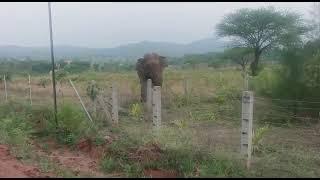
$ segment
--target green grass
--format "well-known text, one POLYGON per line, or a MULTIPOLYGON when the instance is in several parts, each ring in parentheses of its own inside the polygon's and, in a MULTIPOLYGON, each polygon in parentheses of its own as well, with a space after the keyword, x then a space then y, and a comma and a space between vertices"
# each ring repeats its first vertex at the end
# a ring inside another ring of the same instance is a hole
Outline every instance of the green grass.
MULTIPOLYGON (((32 113, 32 109, 29 105, 16 103, 14 102, 10 102, 7 104, 0 106, 0 134, 1 138, 0 140, 0 144, 5 144, 9 145, 11 153, 18 159, 25 163, 33 165, 38 165, 42 172, 52 172, 58 176, 63 177, 75 177, 69 170, 65 169, 61 169, 58 165, 44 157, 40 157, 40 156, 34 153, 35 149, 30 143, 30 140, 34 138, 33 134, 35 130, 33 126, 34 125, 32 121, 35 120, 32 113)), ((45 147, 46 144, 42 145, 45 147)))
POLYGON ((104 172, 109 173, 113 172, 113 171, 117 170, 117 169, 119 165, 116 160, 115 160, 111 157, 105 157, 101 162, 101 167, 104 172))
MULTIPOLYGON (((163 98, 163 126, 157 133, 152 130, 151 122, 141 121, 143 109, 139 101, 139 95, 140 89, 139 80, 135 71, 120 73, 104 73, 88 72, 70 76, 75 82, 78 89, 85 89, 91 80, 95 80, 100 88, 107 89, 113 80, 119 83, 119 97, 126 93, 128 100, 119 105, 126 110, 119 112, 119 127, 113 127, 102 125, 105 119, 94 119, 94 125, 89 121, 80 106, 66 103, 59 105, 58 114, 60 134, 56 137, 52 109, 43 106, 38 108, 28 106, 22 103, 12 103, 6 106, 0 107, 0 129, 1 137, 0 141, 17 146, 18 154, 28 148, 27 139, 37 131, 37 136, 54 137, 62 144, 67 144, 72 147, 82 138, 91 138, 95 145, 102 145, 104 141, 103 136, 109 133, 118 137, 108 147, 108 151, 100 163, 100 169, 106 173, 121 173, 126 177, 144 177, 143 169, 154 169, 175 170, 180 177, 311 177, 319 177, 319 155, 306 149, 298 149, 299 140, 290 142, 292 146, 284 147, 272 142, 265 143, 264 140, 270 138, 270 134, 285 142, 289 139, 276 133, 258 131, 266 123, 273 123, 288 124, 289 120, 281 117, 266 116, 266 110, 273 114, 290 117, 291 113, 275 108, 271 102, 255 103, 254 125, 258 130, 254 141, 255 151, 252 168, 249 172, 245 168, 243 159, 230 153, 227 145, 234 145, 231 139, 223 139, 224 144, 218 144, 211 148, 211 142, 204 139, 208 138, 215 139, 217 135, 227 136, 230 131, 226 131, 226 135, 212 132, 227 129, 240 128, 241 106, 241 93, 243 89, 243 80, 239 71, 231 70, 210 70, 198 71, 192 70, 169 70, 164 72, 164 84, 162 92, 163 98), (132 158, 133 154, 141 147, 147 146, 151 142, 158 144, 162 150, 160 160, 154 161, 140 162, 132 158), (186 76, 189 80, 189 93, 184 96, 183 81, 186 76), (202 136, 198 137, 197 132, 201 132, 202 136), (41 121, 41 127, 35 122, 41 121)), ((271 69, 266 68, 259 76, 250 80, 250 87, 257 92, 257 96, 270 95, 271 91, 274 86, 275 80, 271 69)), ((43 170, 55 169, 45 160, 41 160, 43 170)), ((289 125, 287 128, 282 127, 277 131, 291 130, 289 125)), ((286 136, 291 136, 297 132, 292 129, 286 136)), ((21 157, 29 158, 26 154, 21 157)), ((270 129, 275 126, 271 124, 270 129)))
POLYGON ((284 148, 278 145, 269 145, 265 147, 265 151, 263 155, 260 154, 258 158, 256 158, 253 171, 251 173, 250 177, 299 177, 312 177, 319 177, 320 173, 319 168, 319 163, 320 157, 317 152, 311 152, 304 149, 290 148, 284 148))

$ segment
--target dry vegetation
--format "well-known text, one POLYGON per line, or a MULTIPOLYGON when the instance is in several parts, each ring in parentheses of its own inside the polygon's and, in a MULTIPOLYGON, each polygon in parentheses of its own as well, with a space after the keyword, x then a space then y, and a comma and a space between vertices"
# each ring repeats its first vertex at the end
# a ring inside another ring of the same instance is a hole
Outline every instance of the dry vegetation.
MULTIPOLYGON (((201 70, 169 70, 165 71, 164 84, 162 90, 162 129, 158 132, 153 132, 151 123, 143 120, 143 109, 139 101, 140 86, 136 72, 118 73, 104 73, 90 72, 70 76, 84 100, 87 107, 92 112, 93 103, 86 93, 86 88, 91 80, 95 80, 101 89, 100 93, 105 97, 109 96, 109 87, 112 81, 117 82, 119 87, 120 116, 118 127, 112 127, 104 115, 103 111, 99 109, 94 117, 94 125, 90 124, 84 113, 72 88, 66 81, 61 88, 63 94, 58 93, 60 134, 56 135, 51 111, 52 101, 51 95, 52 89, 50 82, 44 88, 40 85, 41 80, 48 77, 32 77, 32 92, 33 106, 29 106, 27 79, 23 77, 14 77, 12 81, 8 83, 9 103, 2 101, 1 114, 1 123, 2 143, 10 145, 17 156, 21 156, 28 161, 41 163, 42 171, 52 172, 57 176, 108 176, 137 177, 152 176, 166 177, 170 176, 189 177, 314 177, 320 176, 319 165, 320 157, 317 151, 320 147, 319 140, 319 125, 291 124, 283 124, 279 127, 272 123, 272 116, 267 120, 260 115, 266 112, 280 112, 280 109, 269 109, 264 106, 255 106, 254 119, 255 138, 253 164, 250 170, 245 169, 243 158, 239 154, 240 138, 241 94, 243 87, 243 81, 240 72, 233 69, 205 69, 201 70), (92 167, 81 166, 77 167, 68 165, 74 163, 83 164, 84 161, 92 161, 92 167), (184 81, 185 77, 189 81, 188 93, 185 95, 184 81), (69 173, 58 170, 55 164, 63 164, 63 169, 69 173), (68 162, 63 156, 77 156, 68 162), (56 152, 54 153, 35 153, 39 158, 33 157, 35 152, 56 152), (59 156, 57 159, 44 157, 59 156), (8 130, 8 126, 16 128, 8 130), (18 134, 14 138, 11 134, 18 134)), ((284 119, 290 116, 286 111, 282 113, 284 119)), ((2 84, 0 89, 2 97, 4 92, 2 84)))

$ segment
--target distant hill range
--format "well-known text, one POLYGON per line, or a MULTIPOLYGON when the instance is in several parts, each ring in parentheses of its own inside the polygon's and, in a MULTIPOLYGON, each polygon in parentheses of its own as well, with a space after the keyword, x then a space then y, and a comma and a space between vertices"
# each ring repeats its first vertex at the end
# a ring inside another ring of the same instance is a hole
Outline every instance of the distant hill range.
MULTIPOLYGON (((56 46, 54 49, 56 59, 57 58, 86 58, 90 57, 105 58, 123 58, 127 59, 136 58, 142 57, 145 53, 150 52, 156 52, 164 56, 171 57, 180 57, 187 54, 199 54, 211 52, 217 52, 223 50, 226 46, 226 42, 222 40, 215 38, 211 38, 209 39, 204 39, 200 40, 187 44, 178 44, 176 43, 162 42, 142 41, 142 42, 123 45, 113 48, 91 48, 72 46, 56 46)), ((34 47, 12 46, 0 46, 0 57, 15 58, 22 59, 27 57, 33 59, 48 59, 50 56, 50 51, 49 47, 34 47)))

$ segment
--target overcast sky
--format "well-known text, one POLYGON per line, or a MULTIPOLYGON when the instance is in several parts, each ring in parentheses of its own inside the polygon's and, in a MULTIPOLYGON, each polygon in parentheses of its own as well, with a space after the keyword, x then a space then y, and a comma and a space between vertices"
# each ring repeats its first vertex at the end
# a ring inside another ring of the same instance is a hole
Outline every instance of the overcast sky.
MULTIPOLYGON (((54 45, 70 45, 90 47, 100 47, 107 48, 146 40, 151 41, 161 41, 181 43, 187 43, 200 39, 213 37, 215 29, 214 28, 224 15, 237 9, 246 7, 250 8, 254 8, 271 5, 281 9, 286 9, 300 13, 306 17, 310 16, 308 12, 311 8, 313 2, 203 2, 196 3, 194 2, 157 2, 113 2, 56 2, 52 4, 54 40, 54 45)), ((49 45, 48 11, 47 2, 0 2, 0 45, 44 46, 49 45)))

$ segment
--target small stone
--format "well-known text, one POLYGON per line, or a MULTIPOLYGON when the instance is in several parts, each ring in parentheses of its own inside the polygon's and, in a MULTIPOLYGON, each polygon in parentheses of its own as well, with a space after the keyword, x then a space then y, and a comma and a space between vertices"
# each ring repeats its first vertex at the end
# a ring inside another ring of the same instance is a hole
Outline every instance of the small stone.
POLYGON ((111 143, 113 139, 109 136, 108 135, 103 138, 109 143, 111 143))

